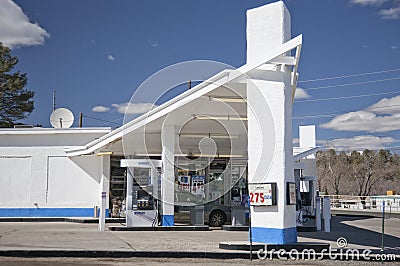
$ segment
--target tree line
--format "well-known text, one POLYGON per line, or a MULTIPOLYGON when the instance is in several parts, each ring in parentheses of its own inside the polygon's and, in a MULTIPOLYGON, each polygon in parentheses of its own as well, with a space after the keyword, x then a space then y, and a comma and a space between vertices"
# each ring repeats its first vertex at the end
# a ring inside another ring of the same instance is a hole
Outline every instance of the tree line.
POLYGON ((375 151, 367 149, 361 152, 356 151, 348 152, 337 152, 332 149, 324 151, 317 152, 317 165, 318 187, 320 191, 330 195, 350 195, 359 196, 386 195, 386 191, 393 190, 400 195, 400 156, 387 150, 383 150, 375 151))

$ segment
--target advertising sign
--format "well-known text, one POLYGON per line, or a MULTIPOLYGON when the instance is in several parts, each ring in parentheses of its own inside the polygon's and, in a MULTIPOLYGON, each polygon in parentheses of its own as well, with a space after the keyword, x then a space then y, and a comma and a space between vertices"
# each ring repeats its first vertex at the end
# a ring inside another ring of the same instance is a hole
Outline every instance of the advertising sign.
POLYGON ((287 184, 287 204, 290 205, 295 205, 296 203, 296 190, 295 183, 290 182, 288 183, 287 184))
POLYGON ((253 206, 271 206, 276 205, 276 183, 259 183, 257 184, 249 184, 250 204, 253 206))
POLYGON ((199 195, 203 197, 205 196, 204 192, 204 188, 205 176, 200 176, 202 175, 196 176, 198 175, 193 175, 192 177, 191 175, 192 183, 191 192, 196 195, 199 195))
POLYGON ((178 184, 179 190, 183 191, 187 191, 190 192, 190 176, 184 175, 182 176, 178 176, 178 184))

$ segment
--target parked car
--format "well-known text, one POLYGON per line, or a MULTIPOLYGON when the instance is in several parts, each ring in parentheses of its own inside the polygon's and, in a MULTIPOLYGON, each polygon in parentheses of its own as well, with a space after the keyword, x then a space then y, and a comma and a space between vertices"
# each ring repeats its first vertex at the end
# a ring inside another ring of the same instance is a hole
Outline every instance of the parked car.
POLYGON ((226 221, 230 220, 231 215, 231 211, 229 207, 213 202, 205 202, 205 200, 189 192, 183 191, 175 191, 175 206, 174 210, 175 212, 174 217, 176 222, 190 222, 190 211, 194 206, 199 205, 204 206, 204 216, 205 223, 207 223, 212 227, 218 227, 223 225, 226 221))

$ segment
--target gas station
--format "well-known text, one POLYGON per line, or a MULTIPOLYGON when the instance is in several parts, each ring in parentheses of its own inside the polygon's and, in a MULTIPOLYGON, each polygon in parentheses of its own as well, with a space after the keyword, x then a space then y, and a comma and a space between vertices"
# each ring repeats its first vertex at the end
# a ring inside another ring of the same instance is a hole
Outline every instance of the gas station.
POLYGON ((250 226, 253 242, 280 244, 297 242, 297 227, 321 228, 317 187, 315 154, 318 150, 315 144, 315 126, 300 126, 300 147, 293 147, 292 128, 292 107, 297 84, 302 39, 301 35, 292 38, 290 14, 282 0, 274 3, 248 10, 246 32, 247 41, 246 64, 236 69, 222 64, 211 64, 205 61, 184 62, 164 69, 148 79, 143 94, 151 94, 160 86, 166 90, 190 80, 202 80, 199 84, 156 106, 146 113, 131 119, 126 115, 124 125, 116 129, 104 128, 46 128, 0 129, 0 157, 1 175, 8 177, 1 182, 13 182, 1 187, 0 217, 99 217, 99 230, 105 230, 105 217, 126 217, 126 227, 175 227, 184 221, 196 226, 207 224, 211 227, 230 224, 234 226, 250 226), (209 76, 204 75, 203 69, 220 69, 209 76), (12 169, 8 165, 19 166, 12 169))
MULTIPOLYGON (((371 197, 382 202, 382 216, 377 218, 339 215, 333 217, 334 233, 324 234, 315 231, 331 232, 331 207, 329 195, 319 196, 316 155, 320 148, 316 146, 316 125, 303 125, 299 127, 298 147, 293 144, 292 111, 297 84, 302 41, 302 35, 292 37, 290 14, 282 0, 246 11, 246 63, 237 69, 221 64, 214 65, 204 61, 183 62, 163 69, 145 81, 143 94, 153 94, 157 86, 165 87, 164 92, 193 80, 202 82, 161 103, 154 101, 151 110, 133 118, 126 112, 123 126, 116 128, 67 128, 64 117, 54 119, 61 127, 47 128, 39 127, 0 129, 0 220, 7 223, 2 228, 3 256, 42 256, 47 253, 58 258, 63 256, 96 258, 131 258, 148 257, 160 263, 158 258, 189 259, 241 259, 257 254, 259 260, 272 258, 298 260, 325 259, 354 260, 355 252, 363 251, 364 260, 385 260, 385 250, 398 251, 398 234, 395 220, 385 217, 385 196, 371 197), (204 78, 205 69, 221 69, 204 78), (378 233, 380 218, 382 223, 382 234, 378 233), (98 232, 91 224, 98 222, 98 232), (384 232, 385 219, 389 225, 384 232)), ((130 104, 145 103, 141 98, 132 97, 130 104)), ((389 258, 395 262, 396 256, 393 252, 389 258)), ((156 95, 160 98, 170 94, 156 95)))
MULTIPOLYGON (((297 83, 299 62, 303 36, 291 37, 290 28, 290 15, 283 1, 274 3, 247 11, 247 63, 236 70, 224 70, 205 81, 100 138, 83 146, 65 148, 69 157, 100 153, 107 154, 125 154, 125 159, 121 160, 121 166, 127 168, 127 181, 126 210, 127 224, 137 225, 156 224, 158 210, 162 226, 174 226, 174 211, 175 193, 182 190, 191 191, 203 198, 205 202, 219 201, 223 205, 235 205, 234 201, 241 202, 244 194, 249 195, 251 226, 254 241, 264 243, 292 243, 297 241, 296 222, 300 223, 296 209, 300 195, 300 183, 305 193, 315 190, 315 179, 301 180, 301 170, 297 171, 298 180, 295 179, 291 118, 293 101, 297 83), (232 197, 231 188, 240 183, 248 184, 232 197), (132 212, 133 208, 140 211, 132 212)), ((298 150, 296 155, 297 161, 316 152, 314 132, 314 145, 298 150)), ((311 209, 313 199, 307 203, 311 209)), ((108 188, 104 185, 104 192, 108 193, 108 188)))

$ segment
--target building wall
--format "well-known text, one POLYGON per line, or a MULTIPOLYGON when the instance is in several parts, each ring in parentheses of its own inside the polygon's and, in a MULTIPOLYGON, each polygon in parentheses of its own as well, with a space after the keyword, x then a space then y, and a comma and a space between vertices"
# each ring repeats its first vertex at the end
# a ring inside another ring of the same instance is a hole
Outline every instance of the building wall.
MULTIPOLYGON (((3 136, 0 131, 0 217, 94 217, 94 206, 99 206, 99 195, 102 189, 100 185, 103 167, 103 158, 95 155, 68 158, 64 151, 64 144, 80 143, 82 139, 86 141, 98 137, 99 133, 63 134, 51 134, 50 141, 46 143, 47 134, 34 134, 33 138, 29 135, 11 135, 3 136)), ((109 163, 105 165, 105 172, 109 172, 109 163)))

